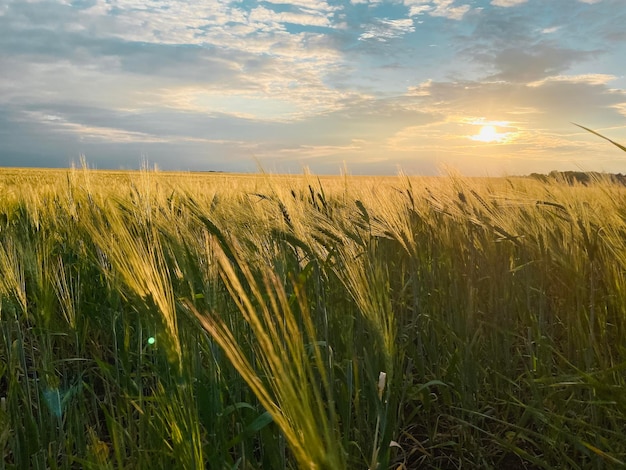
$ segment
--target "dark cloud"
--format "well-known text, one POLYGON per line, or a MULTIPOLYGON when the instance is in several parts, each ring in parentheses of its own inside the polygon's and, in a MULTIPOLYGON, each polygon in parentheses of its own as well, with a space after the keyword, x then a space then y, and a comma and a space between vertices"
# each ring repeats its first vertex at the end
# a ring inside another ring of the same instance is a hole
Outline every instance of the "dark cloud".
POLYGON ((324 136, 324 140, 330 138, 330 143, 336 144, 345 143, 352 139, 370 139, 374 136, 381 139, 393 134, 404 127, 414 125, 423 125, 441 120, 442 116, 436 113, 421 111, 405 97, 400 98, 360 100, 353 103, 346 103, 344 108, 333 113, 312 118, 293 125, 294 128, 299 129, 303 137, 312 128, 321 130, 315 142, 312 138, 306 141, 313 143, 320 143, 320 136, 324 136))
POLYGON ((474 26, 470 34, 461 36, 466 42, 460 44, 471 45, 477 45, 483 47, 489 47, 495 44, 500 45, 504 45, 519 44, 527 41, 531 35, 533 27, 533 22, 531 17, 516 10, 511 12, 506 9, 484 9, 471 14, 468 19, 473 22, 474 26))
POLYGON ((65 136, 49 131, 35 123, 25 120, 22 116, 13 114, 0 107, 0 166, 67 167, 73 157, 78 158, 79 150, 74 139, 69 139, 65 136))
POLYGON ((498 72, 487 79, 504 80, 514 82, 526 83, 562 73, 575 64, 598 55, 599 52, 575 50, 556 46, 546 42, 540 42, 532 46, 512 47, 496 51, 488 60, 498 72))
POLYGON ((583 44, 588 48, 599 48, 615 54, 615 47, 626 47, 626 39, 624 25, 626 25, 626 7, 623 0, 603 0, 594 4, 586 4, 578 2, 574 7, 563 0, 559 0, 558 6, 560 14, 565 16, 568 20, 562 24, 566 25, 562 32, 566 39, 583 44))
MULTIPOLYGON (((535 87, 526 87, 523 91, 522 100, 530 106, 535 107, 543 113, 547 119, 558 116, 562 120, 561 123, 566 120, 591 122, 595 124, 609 125, 623 122, 624 116, 619 113, 615 106, 626 103, 626 92, 613 90, 606 84, 597 84, 585 82, 565 81, 547 81, 535 87)), ((558 121, 552 123, 558 125, 558 121)))
MULTIPOLYGON (((175 135, 163 142, 137 141, 117 142, 113 139, 94 139, 63 127, 63 123, 86 116, 87 110, 65 110, 64 118, 60 121, 45 122, 28 119, 28 114, 11 112, 4 108, 0 108, 0 166, 61 167, 66 167, 79 160, 81 155, 85 155, 90 166, 101 168, 140 168, 144 160, 158 164, 160 168, 172 170, 195 170, 254 171, 254 161, 252 153, 246 153, 246 142, 225 140, 212 142, 206 138, 202 140, 175 135)), ((120 122, 115 122, 115 116, 100 112, 98 119, 82 119, 82 125, 100 125, 104 126, 117 124, 119 129, 130 132, 133 127, 139 129, 147 125, 142 121, 141 125, 134 126, 130 123, 132 119, 128 116, 120 122)))
POLYGON ((40 64, 66 62, 84 68, 100 69, 103 73, 126 72, 147 76, 159 79, 206 83, 239 80, 241 67, 255 73, 261 68, 258 58, 242 51, 234 52, 207 46, 162 44, 127 41, 117 38, 92 36, 89 31, 69 32, 33 27, 27 30, 16 29, 16 24, 5 17, 0 17, 0 50, 4 51, 5 57, 19 57, 24 61, 40 64))
POLYGON ((467 19, 475 24, 471 33, 459 36, 459 60, 477 63, 483 70, 482 76, 488 80, 504 80, 522 83, 538 80, 565 72, 580 64, 597 59, 603 55, 614 52, 606 39, 610 36, 613 41, 618 41, 626 21, 626 9, 617 7, 618 2, 607 0, 593 6, 572 0, 552 0, 548 2, 530 2, 522 8, 507 8, 485 9, 475 12, 467 19))

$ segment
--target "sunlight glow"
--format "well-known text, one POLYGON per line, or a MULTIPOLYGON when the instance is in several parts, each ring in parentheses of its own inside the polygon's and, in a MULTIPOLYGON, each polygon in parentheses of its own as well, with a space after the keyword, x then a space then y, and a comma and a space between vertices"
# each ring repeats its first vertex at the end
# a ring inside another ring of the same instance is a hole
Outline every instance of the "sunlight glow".
POLYGON ((512 133, 508 132, 500 133, 495 125, 489 124, 484 124, 480 129, 479 133, 475 135, 468 136, 471 140, 488 143, 505 143, 509 141, 512 133))
POLYGON ((499 135, 495 127, 491 125, 484 125, 481 129, 478 135, 474 136, 474 140, 477 140, 485 142, 491 142, 499 140, 499 135))

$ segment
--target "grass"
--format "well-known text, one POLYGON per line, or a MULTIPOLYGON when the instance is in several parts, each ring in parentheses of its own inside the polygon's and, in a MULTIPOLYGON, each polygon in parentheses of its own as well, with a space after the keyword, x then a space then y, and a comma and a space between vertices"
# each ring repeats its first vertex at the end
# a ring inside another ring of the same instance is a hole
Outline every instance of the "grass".
POLYGON ((336 178, 175 174, 151 172, 4 170, 0 174, 0 442, 3 455, 0 469, 45 468, 317 469, 388 468, 620 468, 626 463, 626 189, 605 179, 586 186, 519 178, 486 179, 446 178, 336 178))

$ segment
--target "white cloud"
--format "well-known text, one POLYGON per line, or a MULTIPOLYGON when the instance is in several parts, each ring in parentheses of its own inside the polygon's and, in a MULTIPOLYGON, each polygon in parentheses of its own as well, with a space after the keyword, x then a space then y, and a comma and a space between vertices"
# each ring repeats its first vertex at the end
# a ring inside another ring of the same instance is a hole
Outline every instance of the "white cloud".
POLYGON ((520 5, 527 2, 529 0, 492 0, 491 5, 502 7, 511 7, 515 6, 520 5))
POLYGON ((429 5, 411 5, 409 11, 409 16, 414 16, 421 15, 432 10, 432 7, 429 5))
POLYGON ((295 161, 318 159, 327 157, 340 156, 344 158, 348 155, 362 151, 366 143, 357 139, 353 139, 349 144, 343 145, 302 145, 275 150, 273 149, 269 150, 264 153, 256 152, 256 156, 267 157, 271 157, 279 159, 286 159, 290 161, 297 160, 295 161))
POLYGON ((152 143, 163 143, 168 141, 165 138, 141 132, 137 132, 121 129, 109 127, 88 125, 69 121, 61 116, 53 115, 37 111, 24 112, 26 120, 46 126, 51 127, 58 132, 73 134, 81 141, 101 142, 110 143, 129 143, 133 142, 152 143))
POLYGON ((557 75, 548 77, 544 79, 528 83, 527 86, 532 87, 539 87, 548 83, 552 83, 556 82, 577 84, 600 85, 605 85, 611 81, 615 80, 618 77, 608 74, 583 74, 579 75, 557 75))
POLYGON ((338 10, 339 8, 334 6, 330 6, 327 1, 323 0, 263 0, 267 3, 284 5, 287 4, 294 7, 298 7, 303 9, 324 12, 330 12, 338 10))
POLYGON ((444 17, 450 19, 457 20, 461 20, 464 16, 471 8, 469 5, 465 4, 457 6, 454 6, 455 0, 433 0, 435 8, 430 14, 433 16, 437 16, 444 17))
POLYGON ((416 86, 408 87, 407 95, 414 97, 419 97, 428 96, 431 94, 430 89, 432 82, 430 79, 424 82, 423 82, 416 86))
POLYGON ((561 26, 552 26, 554 27, 550 27, 542 29, 541 32, 543 34, 551 34, 561 29, 563 27, 561 26))
POLYGON ((249 22, 256 23, 261 23, 270 26, 272 30, 284 30, 282 24, 287 23, 296 24, 306 26, 332 27, 332 25, 329 19, 324 15, 306 13, 284 12, 276 12, 261 6, 252 10, 248 18, 249 22))
POLYGON ((383 42, 392 39, 398 38, 408 33, 414 32, 415 30, 412 19, 408 18, 404 19, 379 19, 373 25, 368 25, 368 29, 359 36, 359 40, 366 40, 371 39, 383 42))
POLYGON ((624 103, 620 103, 613 106, 613 108, 617 110, 618 113, 625 117, 626 117, 626 100, 624 103))
POLYGON ((431 4, 431 0, 403 0, 404 5, 409 8, 409 15, 412 16, 420 15, 429 12, 433 10, 433 6, 431 4))
POLYGON ((404 5, 409 8, 409 15, 414 16, 424 14, 436 17, 444 17, 448 19, 461 20, 468 11, 472 8, 467 4, 455 5, 456 1, 454 0, 403 0, 404 5))
POLYGON ((285 30, 284 24, 297 24, 303 26, 334 27, 335 14, 340 8, 329 5, 325 0, 297 0, 289 3, 290 9, 281 12, 273 10, 273 3, 285 4, 286 2, 271 0, 249 11, 245 10, 241 2, 234 0, 221 0, 206 2, 185 2, 178 0, 154 0, 148 3, 142 0, 98 0, 93 6, 79 13, 79 23, 90 25, 93 31, 102 37, 115 37, 126 40, 163 44, 171 44, 200 45, 213 44, 216 39, 220 40, 220 47, 229 41, 223 38, 231 39, 258 33, 279 33, 285 30))

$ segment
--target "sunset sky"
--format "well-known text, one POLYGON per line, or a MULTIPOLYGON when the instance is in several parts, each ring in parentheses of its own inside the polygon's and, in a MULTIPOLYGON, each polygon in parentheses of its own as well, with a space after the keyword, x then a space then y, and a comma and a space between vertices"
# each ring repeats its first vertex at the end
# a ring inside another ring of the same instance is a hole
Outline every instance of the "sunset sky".
POLYGON ((626 173, 626 153, 573 125, 572 121, 594 129, 619 142, 626 143, 626 0, 199 0, 0 0, 0 166, 68 167, 83 155, 91 168, 139 168, 143 162, 168 170, 265 171, 279 173, 301 173, 305 167, 318 174, 339 174, 345 166, 351 174, 437 174, 451 167, 466 175, 497 176, 556 170, 588 170, 626 173))

